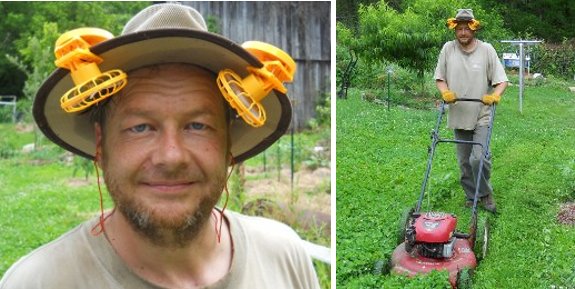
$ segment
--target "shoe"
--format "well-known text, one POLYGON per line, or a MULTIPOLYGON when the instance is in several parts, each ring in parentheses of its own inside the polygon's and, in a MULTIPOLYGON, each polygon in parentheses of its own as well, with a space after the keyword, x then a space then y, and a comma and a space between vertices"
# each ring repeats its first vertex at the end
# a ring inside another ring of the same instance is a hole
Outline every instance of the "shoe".
POLYGON ((493 194, 489 194, 481 199, 483 208, 488 211, 495 214, 496 212, 496 205, 495 201, 493 197, 493 194))

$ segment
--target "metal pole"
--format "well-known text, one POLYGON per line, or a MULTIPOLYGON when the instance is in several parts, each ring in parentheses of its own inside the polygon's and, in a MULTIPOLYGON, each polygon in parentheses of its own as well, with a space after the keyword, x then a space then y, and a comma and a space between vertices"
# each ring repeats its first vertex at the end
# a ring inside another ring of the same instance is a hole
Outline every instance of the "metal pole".
POLYGON ((524 46, 534 45, 543 42, 539 40, 503 40, 502 43, 509 43, 513 45, 518 45, 520 54, 519 59, 520 63, 519 64, 519 110, 522 114, 524 83, 523 85, 524 79, 524 65, 525 59, 524 46))
POLYGON ((387 71, 387 109, 389 112, 390 108, 390 80, 391 72, 389 68, 387 71))
POLYGON ((263 167, 264 175, 267 171, 266 167, 266 150, 264 150, 262 154, 263 160, 263 167))
POLYGON ((294 161, 294 127, 293 118, 292 118, 291 137, 291 155, 290 170, 291 174, 290 177, 291 191, 293 194, 294 180, 294 172, 295 168, 294 161))
POLYGON ((281 158, 280 145, 281 139, 278 139, 277 144, 276 156, 277 174, 278 182, 280 182, 281 178, 281 158))
POLYGON ((519 110, 521 114, 522 112, 523 93, 524 89, 524 43, 520 41, 519 46, 520 54, 519 59, 520 57, 519 70, 520 68, 519 75, 519 110))

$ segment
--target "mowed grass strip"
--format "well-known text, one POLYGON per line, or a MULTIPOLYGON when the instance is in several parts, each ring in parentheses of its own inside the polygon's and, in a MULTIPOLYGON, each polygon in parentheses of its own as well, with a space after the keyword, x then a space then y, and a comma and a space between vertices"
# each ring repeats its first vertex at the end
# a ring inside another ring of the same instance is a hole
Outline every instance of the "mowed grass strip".
MULTIPOLYGON (((499 213, 495 218, 482 210, 479 215, 489 217, 491 225, 491 241, 488 256, 478 267, 474 278, 475 288, 550 288, 554 286, 573 286, 575 282, 575 231, 572 226, 558 225, 555 219, 561 203, 575 200, 575 96, 565 88, 545 86, 525 88, 523 114, 518 111, 518 87, 510 87, 497 109, 492 141, 493 163, 492 183, 494 187, 499 213)), ((385 106, 361 101, 357 90, 352 90, 348 100, 337 100, 337 181, 336 209, 337 213, 337 286, 344 288, 450 288, 443 272, 411 279, 400 276, 372 276, 373 261, 389 257, 397 244, 397 227, 402 210, 413 206, 417 199, 424 173, 431 131, 437 118, 437 110, 417 110, 395 107, 388 111, 385 106)), ((455 158, 454 148, 443 144, 438 147, 431 178, 431 194, 425 197, 424 208, 456 213, 460 217, 458 229, 468 231, 469 213, 463 206, 463 193, 458 182, 459 174, 455 158)), ((451 133, 442 125, 442 133, 447 136, 451 133)))

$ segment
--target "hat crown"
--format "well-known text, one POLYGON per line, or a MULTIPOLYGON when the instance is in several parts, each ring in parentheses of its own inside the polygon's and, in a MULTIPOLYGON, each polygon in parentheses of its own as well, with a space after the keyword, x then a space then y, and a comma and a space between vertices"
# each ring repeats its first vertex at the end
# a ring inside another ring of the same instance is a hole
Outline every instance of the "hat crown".
POLYGON ((122 35, 145 31, 161 29, 189 29, 194 30, 207 31, 207 26, 202 16, 198 11, 191 7, 178 4, 167 3, 165 4, 158 4, 150 6, 141 11, 129 20, 122 31, 122 35))
POLYGON ((474 19, 473 10, 471 9, 458 9, 457 12, 456 16, 456 20, 461 21, 469 21, 473 19, 474 19))

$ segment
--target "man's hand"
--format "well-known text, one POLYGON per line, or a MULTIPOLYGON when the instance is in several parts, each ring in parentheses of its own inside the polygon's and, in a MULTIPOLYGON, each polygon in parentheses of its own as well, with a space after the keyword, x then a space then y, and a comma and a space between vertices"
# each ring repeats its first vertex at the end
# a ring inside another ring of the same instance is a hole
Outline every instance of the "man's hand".
POLYGON ((484 95, 482 99, 482 102, 487 105, 498 104, 500 100, 500 95, 496 94, 491 94, 489 95, 484 95))
POLYGON ((449 90, 446 90, 441 93, 442 95, 442 99, 443 99, 445 103, 452 103, 456 101, 456 98, 455 93, 449 90))

